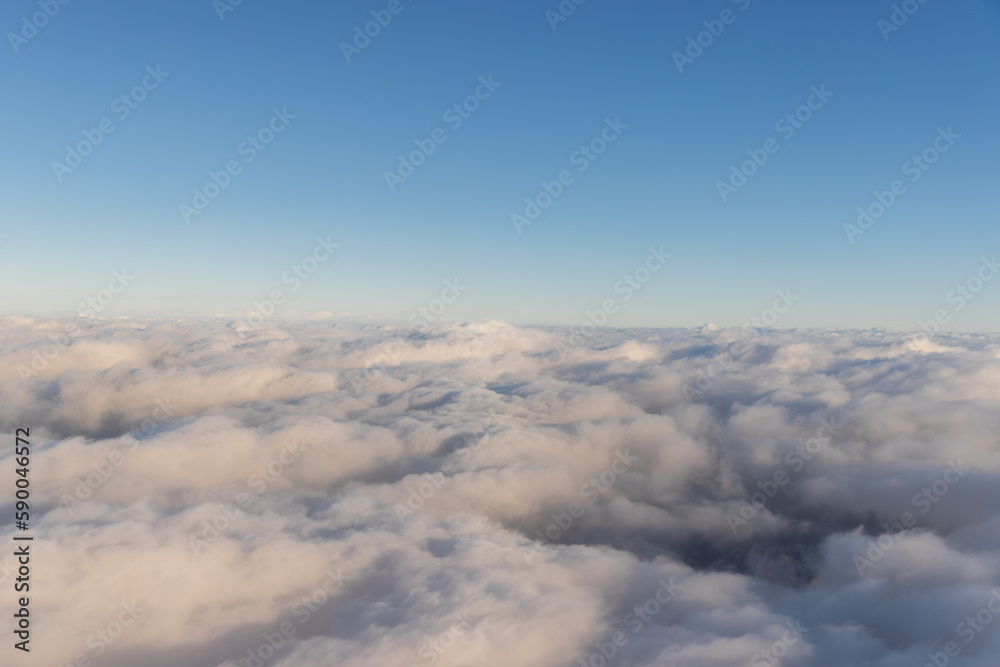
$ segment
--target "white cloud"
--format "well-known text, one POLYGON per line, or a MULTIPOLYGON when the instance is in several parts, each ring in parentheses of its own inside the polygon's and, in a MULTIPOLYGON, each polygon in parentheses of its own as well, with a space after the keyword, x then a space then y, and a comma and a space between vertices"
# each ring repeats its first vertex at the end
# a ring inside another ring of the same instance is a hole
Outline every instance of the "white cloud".
POLYGON ((1000 454, 1000 340, 987 336, 939 336, 916 351, 894 332, 764 332, 733 348, 744 334, 733 330, 599 330, 580 347, 567 329, 520 329, 497 321, 414 329, 322 322, 273 322, 246 333, 221 321, 56 320, 0 317, 0 428, 11 443, 16 427, 31 426, 36 634, 28 665, 70 664, 79 654, 109 667, 247 665, 464 666, 680 665, 923 665, 950 640, 962 649, 951 665, 986 665, 1000 648, 1000 618, 964 640, 962 622, 986 606, 1000 581, 1000 454), (101 639, 132 601, 143 611, 110 644, 101 639), (655 596, 665 581, 679 589, 661 604, 655 596))

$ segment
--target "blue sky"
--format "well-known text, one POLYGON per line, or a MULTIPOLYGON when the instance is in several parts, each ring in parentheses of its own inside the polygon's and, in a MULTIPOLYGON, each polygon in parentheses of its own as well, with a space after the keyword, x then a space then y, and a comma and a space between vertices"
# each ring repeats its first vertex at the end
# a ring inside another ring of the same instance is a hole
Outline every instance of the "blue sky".
POLYGON ((390 2, 284 3, 247 0, 221 15, 211 0, 158 3, 66 3, 35 32, 23 22, 41 10, 38 1, 9 3, 1 10, 3 111, 0 189, 6 207, 0 225, 1 312, 71 315, 123 268, 136 277, 101 314, 157 316, 237 314, 279 288, 286 299, 277 312, 330 312, 347 319, 402 320, 434 301, 451 278, 467 286, 441 316, 450 320, 500 319, 516 323, 578 324, 610 298, 617 301, 612 326, 738 326, 771 306, 777 289, 791 288, 798 299, 776 326, 912 329, 944 308, 949 330, 1000 330, 1000 279, 988 282, 959 308, 952 290, 976 275, 983 258, 1000 252, 997 199, 1000 6, 996 2, 928 0, 889 33, 893 2, 810 3, 752 0, 672 3, 587 1, 552 28, 560 3, 401 2, 389 13, 390 2), (878 220, 850 243, 844 227, 898 178, 906 189, 878 220), (405 181, 390 189, 384 175, 440 127, 447 139, 405 181), (565 169, 573 180, 537 219, 518 232, 511 219, 565 169), (232 160, 240 170, 206 208, 186 222, 179 208, 232 160), (672 258, 626 302, 614 286, 662 245, 672 258), (319 236, 340 243, 336 253, 295 290, 281 277, 313 252, 319 236), (717 185, 772 137, 779 148, 724 202, 717 185), (903 166, 949 128, 958 137, 914 183, 903 166), (107 119, 115 126, 71 172, 52 167, 107 119), (832 93, 790 137, 775 123, 807 103, 814 85, 832 93), (374 13, 392 18, 348 63, 342 48, 374 13), (245 140, 268 126, 275 109, 294 116, 250 162, 245 140), (601 134, 608 118, 628 126, 592 161, 573 154, 601 134), (679 71, 674 56, 707 29, 720 33, 679 71), (478 89, 482 98, 457 129, 443 114, 478 89), (122 98, 145 80, 152 89, 124 115, 122 98), (488 95, 479 77, 499 83, 488 95))

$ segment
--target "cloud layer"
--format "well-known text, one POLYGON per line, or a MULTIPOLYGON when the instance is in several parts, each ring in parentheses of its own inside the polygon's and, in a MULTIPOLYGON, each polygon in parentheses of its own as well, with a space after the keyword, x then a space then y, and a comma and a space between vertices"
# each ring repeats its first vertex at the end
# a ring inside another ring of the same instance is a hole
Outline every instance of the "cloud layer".
MULTIPOLYGON (((485 322, 425 329, 282 322, 243 332, 233 323, 0 317, 0 429, 11 444, 16 427, 32 428, 33 650, 24 665, 67 665, 81 658, 106 667, 495 666, 542 667, 792 665, 994 665, 1000 647, 1000 530, 1000 337, 949 334, 914 343, 893 332, 687 330, 569 331, 485 322)), ((4 471, 14 469, 12 447, 3 448, 4 471)), ((0 575, 9 584, 14 558, 6 557, 0 575)))

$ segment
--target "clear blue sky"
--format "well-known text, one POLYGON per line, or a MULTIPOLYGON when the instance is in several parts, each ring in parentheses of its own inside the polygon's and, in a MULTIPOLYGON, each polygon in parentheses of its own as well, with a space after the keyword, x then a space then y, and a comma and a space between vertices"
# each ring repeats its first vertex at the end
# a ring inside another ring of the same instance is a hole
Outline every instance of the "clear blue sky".
POLYGON ((575 324, 611 297, 621 306, 608 323, 617 326, 739 325, 771 304, 776 289, 790 287, 800 298, 778 326, 911 328, 944 307, 955 330, 1000 330, 1000 275, 957 312, 946 296, 976 273, 982 257, 999 253, 997 182, 1000 150, 1000 9, 997 2, 929 0, 886 39, 877 22, 891 19, 892 1, 804 2, 794 0, 619 3, 589 0, 553 29, 545 11, 558 11, 559 1, 512 3, 400 0, 401 11, 348 63, 341 46, 390 2, 245 1, 222 16, 212 1, 68 3, 35 32, 22 21, 42 9, 22 0, 0 9, 3 109, 0 185, 4 206, 0 227, 0 312, 72 313, 124 266, 136 278, 104 312, 128 315, 206 315, 239 312, 277 287, 289 298, 281 308, 351 314, 350 318, 402 319, 440 294, 444 280, 458 277, 467 288, 444 314, 450 320, 497 318, 517 323, 575 324), (565 168, 574 180, 535 222, 517 233, 510 218, 565 168), (907 189, 875 224, 850 243, 843 227, 897 178, 907 189), (448 137, 415 173, 390 191, 384 173, 439 127, 448 137), (178 208, 232 159, 242 171, 187 225, 178 208), (773 136, 780 149, 725 202, 716 184, 773 136), (652 244, 673 256, 627 304, 613 286, 645 261, 652 244), (328 236, 341 247, 294 293, 281 276, 328 236), (115 127, 73 172, 56 175, 53 165, 107 117, 115 127), (576 149, 599 136, 609 117, 629 126, 583 173, 570 159, 576 149), (905 162, 933 144, 939 127, 961 135, 915 183, 903 171, 905 162), (274 107, 296 116, 251 163, 238 147, 270 122, 274 107), (680 73, 673 57, 726 9, 731 23, 680 73), (814 85, 834 94, 787 140, 774 123, 806 102, 814 85), (442 115, 490 76, 500 84, 456 130, 442 115), (121 98, 157 67, 168 74, 124 119, 121 98))

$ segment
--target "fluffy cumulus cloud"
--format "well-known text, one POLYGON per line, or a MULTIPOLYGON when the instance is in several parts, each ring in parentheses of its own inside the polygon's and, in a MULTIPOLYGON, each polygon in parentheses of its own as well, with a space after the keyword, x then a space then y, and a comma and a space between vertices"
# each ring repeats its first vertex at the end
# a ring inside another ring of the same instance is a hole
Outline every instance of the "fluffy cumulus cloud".
MULTIPOLYGON (((31 430, 32 651, 17 664, 146 667, 476 667, 638 667, 995 665, 1000 644, 1000 337, 949 334, 914 342, 890 331, 575 330, 515 327, 495 322, 413 329, 316 322, 268 324, 250 332, 222 321, 155 321, 0 317, 0 424, 7 516, 13 515, 14 430, 31 430)), ((4 614, 13 618, 14 549, 0 559, 4 614)))

